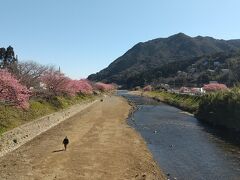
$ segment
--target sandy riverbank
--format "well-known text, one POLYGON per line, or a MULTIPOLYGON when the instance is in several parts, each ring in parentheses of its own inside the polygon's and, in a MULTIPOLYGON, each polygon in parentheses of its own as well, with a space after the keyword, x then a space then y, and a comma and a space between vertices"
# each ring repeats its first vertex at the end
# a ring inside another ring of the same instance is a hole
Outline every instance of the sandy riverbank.
POLYGON ((14 151, 0 158, 0 179, 90 179, 112 179, 164 179, 165 177, 153 159, 144 141, 136 131, 127 125, 126 119, 131 108, 127 101, 119 97, 111 96, 113 97, 106 97, 103 102, 98 102, 88 108, 38 136, 14 151), (62 150, 62 139, 67 135, 70 140, 69 148, 66 152, 62 150))
POLYGON ((65 109, 45 116, 24 124, 11 130, 7 132, 2 134, 0 137, 0 157, 16 149, 37 136, 53 127, 72 116, 87 108, 96 102, 98 101, 96 100, 94 101, 86 101, 79 104, 77 104, 65 109))

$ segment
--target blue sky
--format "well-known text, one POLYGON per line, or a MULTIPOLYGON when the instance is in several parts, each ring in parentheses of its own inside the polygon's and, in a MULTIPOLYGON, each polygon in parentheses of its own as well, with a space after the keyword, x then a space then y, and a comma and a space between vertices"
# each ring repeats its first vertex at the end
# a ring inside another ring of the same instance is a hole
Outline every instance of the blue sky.
POLYGON ((37 0, 0 0, 0 12, 1 16, 0 21, 0 47, 6 47, 11 44, 21 60, 33 60, 42 64, 49 64, 59 66, 69 76, 76 79, 83 78, 108 66, 111 62, 124 53, 136 43, 141 42, 160 37, 167 37, 179 32, 183 32, 191 36, 203 35, 204 36, 212 36, 219 39, 240 39, 240 13, 239 9, 240 5, 240 0, 37 0))

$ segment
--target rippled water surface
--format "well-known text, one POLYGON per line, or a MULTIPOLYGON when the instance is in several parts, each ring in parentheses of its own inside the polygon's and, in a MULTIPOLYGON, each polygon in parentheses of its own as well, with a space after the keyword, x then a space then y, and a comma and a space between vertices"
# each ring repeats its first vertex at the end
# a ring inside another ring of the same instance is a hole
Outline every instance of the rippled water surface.
POLYGON ((156 161, 157 161, 161 168, 166 174, 170 174, 170 179, 175 177, 178 179, 191 179, 196 180, 200 179, 207 180, 219 180, 223 179, 230 180, 240 180, 240 147, 238 142, 230 143, 220 136, 218 136, 216 130, 201 124, 193 116, 189 115, 178 109, 162 103, 159 103, 151 99, 127 94, 127 91, 121 91, 118 93, 137 105, 137 109, 129 119, 129 124, 139 132, 145 140, 156 161))

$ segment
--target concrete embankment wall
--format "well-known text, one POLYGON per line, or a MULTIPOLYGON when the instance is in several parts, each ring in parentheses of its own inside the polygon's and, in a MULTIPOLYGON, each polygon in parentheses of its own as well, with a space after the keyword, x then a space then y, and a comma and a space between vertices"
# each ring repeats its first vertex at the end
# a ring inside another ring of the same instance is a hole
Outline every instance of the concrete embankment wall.
POLYGON ((5 155, 5 154, 14 150, 32 139, 37 136, 55 126, 61 122, 71 117, 92 105, 98 101, 96 99, 95 101, 82 103, 80 104, 74 105, 69 108, 63 110, 40 118, 20 126, 9 131, 1 135, 0 140, 0 157, 5 155))

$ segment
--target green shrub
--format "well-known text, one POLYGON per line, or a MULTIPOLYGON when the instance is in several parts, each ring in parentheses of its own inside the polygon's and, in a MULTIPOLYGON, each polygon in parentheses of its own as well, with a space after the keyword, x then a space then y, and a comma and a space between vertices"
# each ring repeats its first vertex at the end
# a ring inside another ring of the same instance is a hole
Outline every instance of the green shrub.
POLYGON ((156 98, 166 103, 180 108, 184 110, 186 110, 192 113, 197 111, 200 99, 200 97, 196 96, 189 95, 185 94, 180 94, 172 93, 164 91, 154 91, 150 92, 146 92, 146 95, 156 98))
POLYGON ((196 117, 204 121, 213 125, 220 126, 240 131, 240 92, 239 88, 235 88, 230 91, 221 92, 213 93, 203 96, 199 104, 199 108, 196 114, 196 117))

